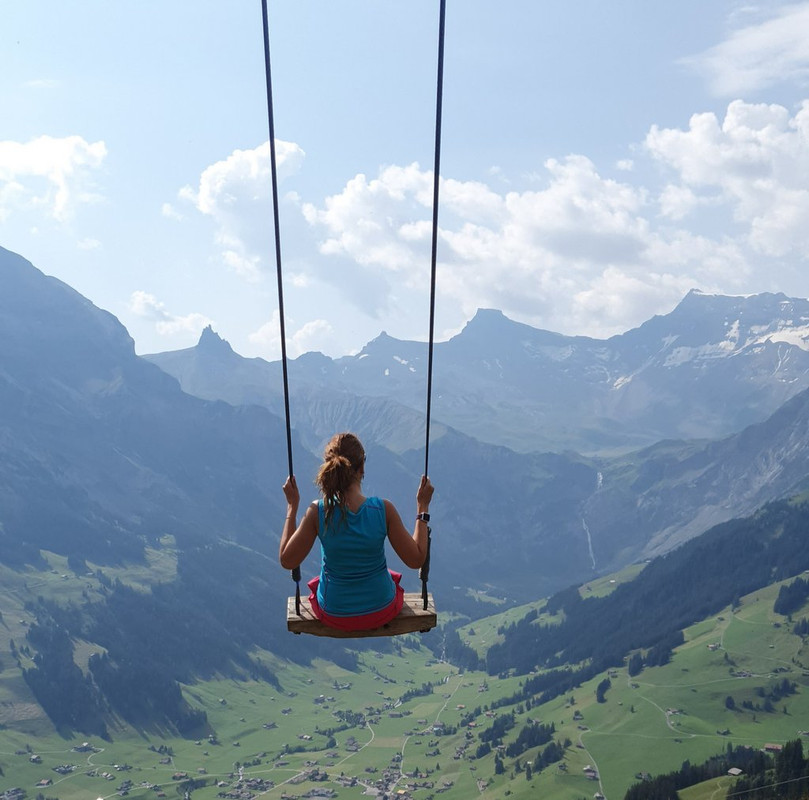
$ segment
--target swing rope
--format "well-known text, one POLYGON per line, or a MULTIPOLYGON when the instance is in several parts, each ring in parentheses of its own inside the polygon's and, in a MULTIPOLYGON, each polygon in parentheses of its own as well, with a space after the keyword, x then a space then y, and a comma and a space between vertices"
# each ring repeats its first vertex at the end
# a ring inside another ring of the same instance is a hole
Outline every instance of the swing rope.
MULTIPOLYGON (((437 260, 438 225, 442 120, 444 55, 445 23, 446 0, 440 0, 440 9, 437 74, 434 163, 431 257, 430 298, 428 352, 427 387, 425 434, 425 463, 424 474, 429 475, 429 456, 432 386, 437 260)), ((427 585, 430 568, 431 542, 431 529, 428 525, 427 554, 419 573, 422 590, 422 603, 424 611, 428 608, 428 596, 427 585)))
POLYGON ((432 384, 434 340, 435 305, 437 262, 438 224, 442 119, 443 89, 445 21, 446 0, 441 0, 440 5, 439 38, 437 76, 434 169, 432 223, 431 262, 428 356, 426 414, 425 466, 424 474, 428 475, 430 435, 432 384))
MULTIPOLYGON (((277 167, 271 69, 269 27, 267 0, 262 0, 262 11, 267 105, 268 117, 276 267, 280 329, 286 434, 289 475, 293 475, 292 445, 290 415, 288 370, 283 293, 283 281, 279 215, 277 167)), ((425 438, 425 461, 424 474, 428 476, 430 434, 436 284, 441 141, 442 123, 445 24, 446 0, 440 0, 436 102, 435 140, 431 257, 430 297, 425 438)), ((428 608, 427 584, 430 567, 431 530, 428 526, 427 556, 419 574, 422 586, 422 599, 424 611, 428 608)), ((295 606, 296 614, 300 617, 300 591, 301 571, 299 566, 291 571, 296 585, 295 606)))
MULTIPOLYGON (((271 71, 269 28, 267 0, 262 0, 262 12, 267 103, 269 130, 273 216, 275 239, 275 251, 282 362, 283 385, 288 463, 288 476, 294 476, 293 465, 289 394, 288 367, 286 343, 284 301, 279 212, 277 167, 271 71)), ((301 570, 299 565, 292 570, 292 577, 296 585, 295 604, 296 612, 300 617, 300 592, 301 570)))

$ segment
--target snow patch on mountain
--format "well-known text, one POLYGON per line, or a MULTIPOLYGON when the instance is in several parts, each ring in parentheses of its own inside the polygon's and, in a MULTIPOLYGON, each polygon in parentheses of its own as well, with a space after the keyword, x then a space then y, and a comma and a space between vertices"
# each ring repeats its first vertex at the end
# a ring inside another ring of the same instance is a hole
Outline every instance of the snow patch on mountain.
POLYGON ((740 332, 740 320, 736 319, 730 326, 730 328, 727 333, 725 341, 733 346, 734 346, 738 343, 740 332))
MULTIPOLYGON (((802 326, 798 327, 788 326, 781 326, 775 331, 768 331, 752 340, 750 344, 762 344, 767 342, 782 343, 798 347, 805 351, 809 351, 809 326, 802 326)), ((758 333, 759 331, 751 328, 751 333, 758 333)))
POLYGON ((411 373, 415 373, 416 371, 415 367, 411 365, 409 361, 398 356, 394 355, 393 360, 402 365, 407 367, 411 373))
POLYGON ((737 350, 735 344, 726 339, 719 342, 707 344, 696 347, 688 347, 684 346, 673 349, 664 362, 664 366, 669 367, 678 367, 690 361, 722 358, 730 355, 737 350))

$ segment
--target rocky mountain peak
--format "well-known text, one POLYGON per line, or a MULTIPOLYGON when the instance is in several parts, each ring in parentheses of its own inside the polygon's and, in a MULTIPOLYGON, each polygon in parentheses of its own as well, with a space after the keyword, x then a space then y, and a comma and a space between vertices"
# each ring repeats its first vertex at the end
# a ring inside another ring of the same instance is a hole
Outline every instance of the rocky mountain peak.
POLYGON ((473 318, 467 322, 460 334, 455 338, 472 339, 486 339, 492 336, 501 336, 513 331, 522 325, 508 318, 502 311, 488 308, 479 308, 473 318))
POLYGON ((201 333, 197 346, 199 350, 207 354, 212 354, 232 355, 234 352, 230 344, 216 333, 210 324, 201 333))

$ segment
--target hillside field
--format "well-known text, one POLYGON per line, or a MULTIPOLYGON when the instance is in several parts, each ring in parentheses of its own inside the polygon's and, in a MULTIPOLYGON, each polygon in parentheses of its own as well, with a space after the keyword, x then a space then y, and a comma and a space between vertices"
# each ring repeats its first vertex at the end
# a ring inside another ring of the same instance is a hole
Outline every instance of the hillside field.
MULTIPOLYGON (((737 610, 728 609, 686 630, 686 641, 666 666, 646 669, 631 679, 625 669, 613 670, 541 706, 528 707, 527 698, 509 699, 520 692, 525 677, 464 672, 438 660, 412 635, 380 644, 389 652, 364 651, 359 671, 350 672, 322 660, 305 669, 262 652, 261 657, 275 671, 281 688, 249 680, 218 679, 183 687, 190 705, 206 711, 210 728, 196 739, 175 738, 162 731, 110 726, 112 741, 59 736, 35 704, 18 670, 5 658, 0 676, 0 762, 3 788, 22 787, 30 798, 111 798, 123 792, 135 800, 182 794, 194 779, 194 800, 236 795, 237 785, 254 795, 270 798, 302 797, 312 790, 330 790, 335 798, 359 798, 387 773, 386 790, 425 800, 439 795, 449 800, 543 797, 576 800, 601 792, 610 800, 619 800, 639 773, 657 774, 677 769, 687 759, 697 763, 733 744, 757 747, 796 738, 809 714, 809 653, 784 618, 772 611, 779 584, 745 597, 737 610), (508 746, 527 725, 554 723, 556 741, 571 740, 562 760, 527 778, 523 767, 543 748, 530 748, 516 759, 503 756, 504 774, 495 775, 495 751, 475 759, 480 735, 498 716, 512 712, 515 724, 502 739, 508 746), (763 695, 786 677, 798 690, 774 703, 773 711, 763 711, 763 695), (611 683, 602 704, 596 700, 596 686, 608 676, 611 683), (727 697, 733 697, 735 709, 727 708, 727 697)), ((503 616, 477 621, 461 630, 463 638, 483 650, 501 623, 514 617, 512 609, 503 616)), ((24 609, 4 607, 5 636, 22 642, 24 609)), ((697 786, 683 796, 688 800, 702 800, 697 786)), ((66 583, 58 569, 45 580, 66 583)), ((77 660, 88 656, 77 646, 77 660)))

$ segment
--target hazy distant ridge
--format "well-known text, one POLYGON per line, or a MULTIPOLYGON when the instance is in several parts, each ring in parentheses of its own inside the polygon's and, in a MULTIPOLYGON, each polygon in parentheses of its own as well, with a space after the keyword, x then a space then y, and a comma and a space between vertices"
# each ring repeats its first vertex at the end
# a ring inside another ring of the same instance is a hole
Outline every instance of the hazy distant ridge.
MULTIPOLYGON (((774 293, 732 298, 691 291, 670 314, 655 317, 635 329, 606 340, 566 336, 515 323, 496 310, 480 310, 459 335, 435 347, 433 415, 438 420, 480 440, 522 451, 567 450, 592 453, 634 449, 668 438, 719 438, 766 418, 791 397, 809 386, 809 301, 774 293)), ((423 415, 426 395, 426 344, 397 340, 383 333, 355 355, 334 359, 313 352, 289 362, 291 391, 304 400, 351 397, 384 398, 423 415)), ((179 379, 187 392, 234 403, 256 402, 280 410, 280 364, 239 357, 209 328, 194 349, 146 356, 179 379)), ((292 423, 304 430, 308 424, 305 411, 292 423)), ((397 449, 404 445, 394 437, 390 443, 397 449)))

